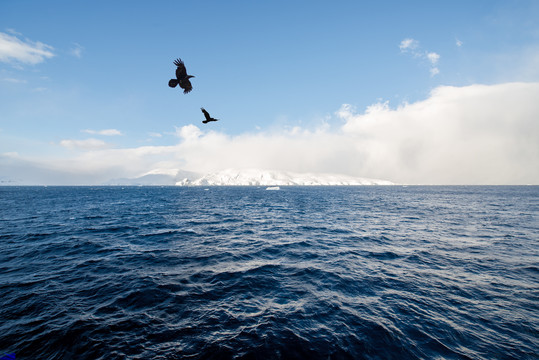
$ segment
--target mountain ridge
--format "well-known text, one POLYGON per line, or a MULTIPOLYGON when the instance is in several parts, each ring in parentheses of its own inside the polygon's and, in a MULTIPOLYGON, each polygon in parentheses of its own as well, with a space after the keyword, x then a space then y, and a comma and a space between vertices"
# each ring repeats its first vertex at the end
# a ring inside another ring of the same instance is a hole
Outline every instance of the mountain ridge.
POLYGON ((339 174, 323 173, 301 173, 282 171, 255 169, 227 169, 206 174, 197 179, 184 178, 175 184, 179 186, 343 186, 366 185, 393 185, 392 182, 385 180, 365 178, 339 174))

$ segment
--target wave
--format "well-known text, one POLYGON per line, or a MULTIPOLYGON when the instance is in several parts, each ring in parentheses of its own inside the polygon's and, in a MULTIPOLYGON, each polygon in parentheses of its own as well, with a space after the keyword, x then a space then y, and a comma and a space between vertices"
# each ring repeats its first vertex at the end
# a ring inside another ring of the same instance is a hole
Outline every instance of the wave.
POLYGON ((533 216, 521 218, 517 214, 533 214, 538 192, 490 188, 406 188, 296 188, 270 194, 255 188, 213 188, 209 191, 168 188, 130 189, 48 188, 28 198, 24 188, 8 189, 13 207, 5 208, 7 221, 0 222, 0 240, 4 246, 0 257, 0 350, 24 358, 122 359, 126 358, 185 359, 310 359, 537 358, 535 342, 539 332, 537 310, 536 224, 533 216), (62 211, 50 206, 50 198, 60 199, 62 211), (476 205, 484 200, 489 210, 476 205), (83 207, 76 206, 85 198, 83 207))

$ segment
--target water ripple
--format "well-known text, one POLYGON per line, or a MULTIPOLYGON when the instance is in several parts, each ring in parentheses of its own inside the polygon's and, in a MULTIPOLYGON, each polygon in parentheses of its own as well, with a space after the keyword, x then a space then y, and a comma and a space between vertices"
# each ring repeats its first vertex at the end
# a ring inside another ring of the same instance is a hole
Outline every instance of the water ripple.
POLYGON ((404 187, 283 188, 278 192, 267 192, 262 188, 173 188, 132 187, 27 188, 1 187, 0 192, 0 242, 4 248, 0 256, 0 351, 15 353, 19 359, 307 359, 465 359, 538 358, 539 339, 538 223, 539 187, 404 187))

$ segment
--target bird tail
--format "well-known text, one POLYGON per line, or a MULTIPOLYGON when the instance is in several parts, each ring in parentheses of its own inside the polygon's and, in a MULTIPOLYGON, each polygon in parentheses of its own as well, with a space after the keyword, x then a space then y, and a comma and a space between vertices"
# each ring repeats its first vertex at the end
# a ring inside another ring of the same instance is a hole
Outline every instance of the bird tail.
POLYGON ((170 79, 168 84, 169 86, 169 87, 173 88, 177 86, 179 82, 178 81, 177 79, 170 79))

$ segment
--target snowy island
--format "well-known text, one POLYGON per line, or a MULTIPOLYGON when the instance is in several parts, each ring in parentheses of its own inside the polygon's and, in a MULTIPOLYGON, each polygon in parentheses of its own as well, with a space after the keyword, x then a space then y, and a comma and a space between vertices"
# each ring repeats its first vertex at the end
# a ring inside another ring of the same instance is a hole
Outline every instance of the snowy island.
POLYGON ((157 169, 136 178, 129 178, 117 179, 107 182, 107 185, 166 185, 189 186, 346 186, 369 185, 393 185, 391 181, 356 177, 338 174, 316 173, 301 173, 255 169, 228 169, 203 175, 186 171, 173 169, 157 169))
POLYGON ((390 181, 353 177, 345 175, 313 173, 300 173, 254 169, 244 169, 240 170, 234 169, 228 169, 217 172, 207 174, 195 180, 191 180, 186 178, 176 182, 176 185, 183 186, 295 186, 341 186, 364 185, 392 185, 390 181))

